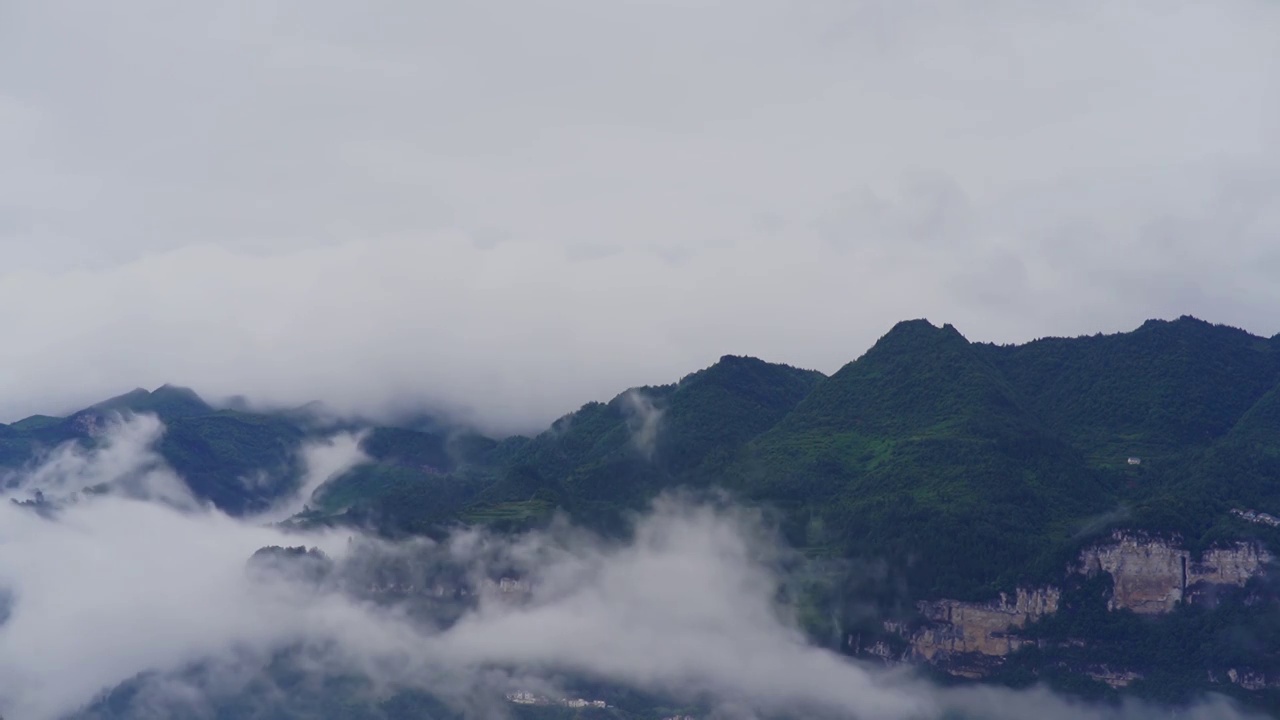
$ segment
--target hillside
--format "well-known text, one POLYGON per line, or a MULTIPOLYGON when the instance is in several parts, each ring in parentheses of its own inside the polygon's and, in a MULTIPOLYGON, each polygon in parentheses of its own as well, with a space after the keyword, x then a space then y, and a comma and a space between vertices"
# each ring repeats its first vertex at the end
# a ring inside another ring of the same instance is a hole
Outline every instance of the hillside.
POLYGON ((214 409, 190 389, 166 385, 152 391, 138 389, 85 408, 66 417, 34 416, 0 428, 0 468, 12 472, 37 462, 69 443, 86 449, 101 445, 112 418, 140 414, 156 415, 164 424, 164 433, 156 447, 162 457, 186 481, 193 493, 231 514, 240 514, 263 509, 296 484, 299 474, 297 453, 306 433, 281 417, 214 409))
POLYGON ((924 594, 987 595, 1012 584, 1038 559, 1071 534, 1070 520, 1104 510, 1114 494, 1084 463, 1081 455, 1048 429, 1012 385, 952 326, 936 328, 922 320, 899 323, 863 356, 827 379, 777 425, 752 443, 736 469, 746 495, 796 509, 807 525, 792 539, 809 547, 831 546, 840 555, 876 554, 905 565, 908 557, 916 558, 908 579, 924 594))
POLYGON ((1133 332, 1077 338, 1048 338, 1017 346, 976 346, 993 366, 997 367, 1037 414, 1099 464, 1116 464, 1131 455, 1155 459, 1214 443, 1228 433, 1260 396, 1280 381, 1280 354, 1275 343, 1237 329, 1184 316, 1174 321, 1150 320, 1133 332))
MULTIPOLYGON (((532 438, 515 437, 462 456, 452 471, 426 473, 403 470, 399 480, 382 483, 376 492, 359 496, 349 514, 362 521, 397 530, 422 529, 424 519, 440 521, 453 517, 513 529, 545 520, 556 507, 566 510, 588 525, 601 528, 616 527, 624 512, 640 509, 661 490, 679 485, 708 485, 716 482, 720 473, 745 443, 784 417, 822 379, 819 373, 728 355, 714 365, 670 385, 630 389, 606 403, 590 403, 557 421, 550 429, 532 438)), ((385 470, 366 468, 334 483, 334 494, 358 477, 368 478, 385 470)), ((483 444, 472 439, 473 448, 483 444)))

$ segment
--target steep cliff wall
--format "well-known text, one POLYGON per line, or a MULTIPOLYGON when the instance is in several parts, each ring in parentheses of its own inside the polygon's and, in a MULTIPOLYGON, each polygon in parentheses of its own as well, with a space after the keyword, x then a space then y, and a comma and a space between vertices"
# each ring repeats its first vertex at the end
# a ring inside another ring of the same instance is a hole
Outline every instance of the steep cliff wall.
POLYGON ((1089 575, 1104 572, 1111 576, 1114 584, 1113 595, 1109 602, 1109 609, 1126 608, 1142 614, 1156 614, 1171 611, 1182 599, 1185 587, 1189 553, 1171 546, 1167 541, 1137 534, 1117 532, 1110 542, 1083 550, 1075 570, 1089 575))
POLYGON ((1171 611, 1181 602, 1212 593, 1214 588, 1222 586, 1243 586, 1249 578, 1261 573, 1273 557, 1264 548, 1252 543, 1240 543, 1207 551, 1199 561, 1193 561, 1190 552, 1181 548, 1173 541, 1130 531, 1116 531, 1107 543, 1096 545, 1083 551, 1074 570, 1088 574, 1104 572, 1112 577, 1114 584, 1113 595, 1109 602, 1109 609, 1128 609, 1141 614, 1158 614, 1171 611))
POLYGON ((1213 549, 1206 552, 1200 562, 1189 563, 1188 580, 1189 588, 1201 583, 1209 584, 1243 586, 1251 578, 1264 572, 1266 566, 1272 562, 1273 557, 1266 549, 1254 543, 1238 543, 1229 548, 1213 549))
POLYGON ((990 656, 1003 656, 1021 647, 1025 642, 1012 631, 1025 626, 1029 622, 1057 611, 1061 593, 1057 588, 1050 587, 1038 589, 1018 589, 1012 598, 1002 593, 997 600, 984 603, 974 603, 951 600, 926 601, 918 604, 920 613, 930 621, 929 625, 915 632, 910 638, 911 654, 915 660, 933 661, 941 656, 975 653, 990 656))
MULTIPOLYGON (((1108 605, 1111 610, 1127 609, 1147 615, 1172 611, 1180 602, 1211 600, 1217 589, 1242 586, 1251 578, 1264 572, 1274 557, 1258 544, 1242 543, 1206 551, 1198 561, 1175 541, 1131 531, 1117 531, 1106 541, 1085 549, 1067 572, 1111 575, 1114 589, 1108 605)), ((883 642, 869 646, 865 652, 886 660, 929 662, 957 675, 979 677, 1001 662, 1003 657, 1034 641, 1019 636, 1017 631, 1033 621, 1059 611, 1060 589, 1051 586, 1037 589, 1018 589, 1012 597, 1004 594, 994 601, 978 603, 946 599, 920 602, 916 607, 928 624, 911 632, 901 623, 885 623, 885 630, 907 639, 907 650, 897 659, 883 642)), ((1087 673, 1114 687, 1123 687, 1141 676, 1127 669, 1096 668, 1087 673)), ((1247 684, 1256 684, 1256 677, 1248 676, 1247 684)), ((1246 685, 1231 676, 1226 681, 1246 685)))

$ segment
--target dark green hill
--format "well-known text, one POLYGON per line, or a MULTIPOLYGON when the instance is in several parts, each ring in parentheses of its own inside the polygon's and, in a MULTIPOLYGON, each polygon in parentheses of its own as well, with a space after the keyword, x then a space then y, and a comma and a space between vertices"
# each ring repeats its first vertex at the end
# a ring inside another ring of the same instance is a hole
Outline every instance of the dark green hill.
POLYGON ((167 384, 149 392, 140 388, 125 394, 96 404, 70 417, 74 417, 90 411, 106 412, 113 411, 139 414, 150 413, 157 415, 162 421, 209 414, 215 411, 191 389, 167 384))
POLYGON ((166 385, 149 392, 141 388, 96 404, 62 418, 35 415, 6 427, 0 434, 0 466, 12 471, 38 461, 65 443, 75 443, 87 448, 102 443, 104 430, 116 415, 155 414, 166 426, 156 450, 182 476, 195 495, 234 515, 264 508, 276 497, 292 488, 298 480, 297 450, 305 436, 303 431, 287 420, 276 416, 215 410, 190 389, 166 385))
POLYGON ((43 415, 33 415, 6 426, 16 431, 27 432, 56 425, 62 422, 65 418, 43 415))
POLYGON ((1237 452, 1269 455, 1280 454, 1280 394, 1280 384, 1276 384, 1266 391, 1240 417, 1223 440, 1223 445, 1237 452))
POLYGON ((778 431, 832 434, 855 431, 878 435, 986 436, 993 433, 1014 434, 1024 432, 1025 414, 1019 407, 1012 389, 997 370, 979 356, 965 338, 951 324, 937 328, 924 319, 898 323, 858 360, 849 363, 819 387, 784 420, 778 431))
POLYGON ((1007 377, 1038 414, 1099 465, 1123 463, 1128 456, 1160 458, 1193 447, 1204 447, 1223 437, 1255 402, 1280 379, 1280 357, 1275 344, 1238 329, 1185 316, 1173 321, 1150 320, 1133 332, 1075 338, 1048 338, 1017 346, 979 346, 984 356, 1007 377))
POLYGON ((1280 549, 1280 530, 1243 523, 1230 515, 1232 509, 1251 509, 1280 515, 1280 387, 1273 387, 1261 395, 1218 442, 1203 448, 1193 448, 1176 455, 1171 467, 1156 467, 1153 476, 1146 477, 1150 492, 1137 503, 1135 522, 1153 527, 1173 529, 1196 547, 1205 547, 1224 540, 1240 538, 1253 538, 1280 549))
MULTIPOLYGON (((592 402, 528 443, 512 458, 520 493, 536 485, 548 490, 544 495, 565 505, 612 514, 610 510, 639 508, 659 490, 676 484, 713 482, 742 445, 777 422, 809 393, 822 376, 818 373, 744 357, 725 356, 713 366, 687 376, 674 385, 638 388, 622 393, 606 404, 592 402)), ((513 493, 504 500, 518 499, 513 493)))
MULTIPOLYGON (((632 389, 605 403, 589 403, 534 438, 512 438, 487 448, 484 453, 455 468, 449 477, 404 472, 371 495, 358 499, 353 514, 365 519, 372 517, 398 528, 420 527, 423 518, 441 518, 453 513, 465 520, 515 528, 545 519, 554 507, 566 509, 584 522, 601 527, 615 526, 623 512, 640 508, 662 489, 682 484, 708 484, 719 480, 720 471, 746 442, 775 423, 803 399, 822 376, 818 373, 744 357, 726 356, 711 367, 689 375, 676 384, 632 389)), ((366 468, 352 473, 368 475, 381 470, 366 468)), ((343 501, 357 500, 348 494, 343 501)))
POLYGON ((724 356, 715 365, 686 377, 679 382, 664 415, 656 458, 673 475, 681 476, 692 471, 698 471, 703 481, 715 480, 731 452, 776 424, 812 391, 824 377, 821 373, 768 363, 752 357, 724 356))
POLYGON ((458 511, 471 502, 482 488, 494 481, 494 467, 504 445, 469 431, 429 432, 397 427, 378 427, 369 430, 360 443, 361 450, 373 461, 359 466, 327 484, 317 493, 318 509, 325 516, 346 512, 344 519, 377 526, 388 532, 430 533, 437 526, 455 519, 458 511))
POLYGON ((238 514, 265 509, 275 499, 295 487, 300 475, 297 452, 305 436, 299 428, 280 418, 227 411, 198 416, 181 418, 169 422, 158 446, 159 453, 179 474, 198 497, 207 499, 226 512, 238 514))
POLYGON ((1067 535, 1071 519, 1101 510, 1110 500, 1108 491, 1073 449, 1052 434, 1004 377, 954 328, 917 320, 898 324, 864 355, 823 382, 774 428, 753 442, 737 470, 742 489, 748 496, 790 508, 802 526, 793 527, 793 540, 816 551, 886 556, 905 565, 913 557, 911 576, 925 594, 983 595, 1011 582, 1067 535))

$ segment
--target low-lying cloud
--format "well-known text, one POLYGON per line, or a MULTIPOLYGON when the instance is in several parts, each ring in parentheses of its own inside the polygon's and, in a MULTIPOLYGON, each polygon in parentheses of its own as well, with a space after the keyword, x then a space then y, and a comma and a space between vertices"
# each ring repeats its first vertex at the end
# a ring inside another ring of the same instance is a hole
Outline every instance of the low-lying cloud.
POLYGON ((303 511, 308 507, 316 490, 324 484, 361 464, 368 462, 370 458, 361 450, 360 445, 367 433, 340 432, 326 438, 305 442, 298 450, 302 468, 302 475, 297 490, 277 503, 257 520, 281 521, 303 511))
POLYGON ((155 500, 190 509, 198 505, 197 499, 153 447, 164 432, 164 425, 153 415, 137 415, 126 419, 115 414, 106 428, 94 430, 94 435, 102 434, 92 446, 71 442, 50 449, 34 467, 19 471, 0 471, 0 486, 7 488, 10 494, 26 494, 54 501, 76 500, 82 492, 106 491, 141 500, 155 500))
POLYGON ((634 447, 647 459, 651 459, 655 451, 657 438, 660 430, 664 412, 649 396, 637 389, 631 389, 622 395, 623 406, 634 447))
MULTIPOLYGON (((605 540, 561 521, 542 531, 507 538, 467 529, 438 544, 424 539, 390 544, 346 531, 291 534, 202 507, 185 507, 124 493, 90 494, 45 514, 11 502, 0 503, 0 591, 7 600, 0 630, 0 714, 21 720, 54 720, 87 704, 102 691, 143 673, 156 672, 134 699, 162 717, 201 717, 207 698, 245 688, 272 653, 301 646, 307 667, 367 675, 377 688, 415 688, 430 692, 479 719, 503 713, 503 694, 520 690, 553 692, 563 677, 580 677, 709 704, 723 718, 780 717, 934 720, 943 716, 1006 720, 1130 720, 1160 717, 1160 710, 1143 705, 1096 706, 1063 699, 1045 690, 1019 691, 983 687, 939 688, 909 672, 864 665, 808 644, 778 596, 779 570, 790 555, 758 514, 728 505, 669 495, 657 500, 627 541, 605 540), (454 597, 460 587, 472 593, 451 617, 417 611, 439 597, 454 597), (263 546, 316 546, 324 555, 279 552, 248 559, 263 546)), ((80 455, 74 463, 58 453, 26 478, 56 478, 60 491, 114 476, 120 467, 152 466, 154 459, 139 438, 154 437, 154 420, 135 420, 110 428, 103 452, 80 455)), ((1224 700, 1209 700, 1183 713, 1190 718, 1244 718, 1224 700)), ((327 451, 347 462, 340 440, 327 451)))

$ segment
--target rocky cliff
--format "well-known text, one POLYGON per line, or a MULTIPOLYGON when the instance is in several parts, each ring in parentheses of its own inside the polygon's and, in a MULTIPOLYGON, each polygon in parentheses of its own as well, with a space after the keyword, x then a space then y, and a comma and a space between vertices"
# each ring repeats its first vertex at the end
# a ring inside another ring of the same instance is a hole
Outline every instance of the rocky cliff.
POLYGON ((1084 550, 1074 570, 1088 574, 1104 572, 1112 576, 1114 588, 1108 607, 1113 610, 1128 609, 1141 614, 1157 614, 1172 611, 1180 602, 1212 597, 1215 588, 1222 586, 1243 586, 1250 578, 1260 573, 1273 558, 1263 547, 1252 543, 1237 543, 1229 547, 1210 549, 1197 561, 1174 541, 1129 531, 1116 531, 1109 541, 1084 550))
MULTIPOLYGON (((994 601, 979 603, 945 600, 920 602, 917 608, 929 623, 908 636, 909 647, 901 660, 928 663, 943 667, 952 674, 975 678, 985 676, 999 659, 1030 642, 1018 636, 1016 631, 1034 620, 1057 611, 1060 595, 1058 589, 1018 589, 1012 597, 1003 593, 994 601)), ((886 629, 897 629, 902 633, 903 627, 886 625, 886 629)))
POLYGON ((997 600, 984 603, 974 603, 951 600, 928 601, 917 604, 919 611, 931 623, 911 637, 914 658, 931 661, 941 653, 973 653, 1002 656, 1020 647, 1023 642, 1013 631, 1025 626, 1028 622, 1057 611, 1060 595, 1058 589, 1050 587, 1039 589, 1018 589, 1012 598, 1002 593, 997 600))
MULTIPOLYGON (((1129 531, 1116 531, 1109 539, 1085 549, 1066 572, 1087 574, 1108 573, 1114 585, 1108 606, 1111 611, 1125 609, 1146 615, 1170 612, 1181 602, 1212 602, 1220 587, 1241 587, 1251 578, 1264 572, 1274 558, 1265 548, 1253 543, 1240 543, 1208 550, 1197 560, 1176 541, 1129 531)), ((978 603, 946 599, 922 602, 916 607, 926 624, 911 632, 901 623, 885 623, 885 630, 906 639, 908 647, 898 660, 932 663, 956 675, 983 676, 1005 656, 1032 642, 1016 632, 1031 622, 1059 611, 1060 589, 1050 586, 1041 588, 1019 588, 1013 596, 1003 594, 993 601, 978 603)), ((1088 674, 1115 687, 1127 685, 1140 676, 1126 669, 1100 668, 1088 674)), ((865 653, 891 660, 887 646, 880 642, 867 648, 865 653)), ((1226 681, 1244 685, 1230 676, 1226 681)))

